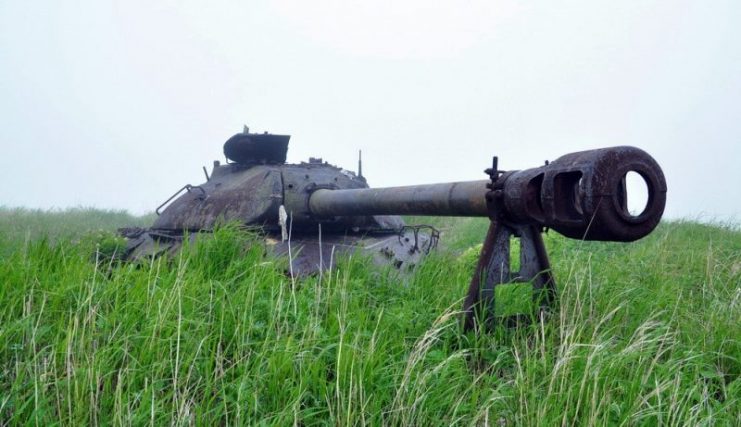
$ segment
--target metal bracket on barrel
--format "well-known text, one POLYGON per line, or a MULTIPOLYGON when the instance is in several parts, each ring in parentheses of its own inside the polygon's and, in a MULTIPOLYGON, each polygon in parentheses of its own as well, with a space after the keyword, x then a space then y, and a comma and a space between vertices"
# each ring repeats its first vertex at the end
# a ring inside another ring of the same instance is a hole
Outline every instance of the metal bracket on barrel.
POLYGON ((497 169, 498 159, 494 156, 492 168, 485 170, 492 180, 487 186, 490 191, 486 194, 487 207, 489 212, 490 224, 464 304, 464 316, 463 323, 464 331, 476 330, 481 331, 489 330, 498 324, 513 327, 528 323, 536 315, 541 316, 555 303, 556 289, 542 235, 542 227, 528 224, 519 224, 508 222, 503 214, 503 188, 509 174, 497 169), (506 316, 498 315, 496 304, 496 286, 512 283, 531 283, 533 288, 533 301, 537 309, 537 313, 522 313, 506 316), (510 246, 512 237, 520 239, 520 271, 511 271, 510 246))

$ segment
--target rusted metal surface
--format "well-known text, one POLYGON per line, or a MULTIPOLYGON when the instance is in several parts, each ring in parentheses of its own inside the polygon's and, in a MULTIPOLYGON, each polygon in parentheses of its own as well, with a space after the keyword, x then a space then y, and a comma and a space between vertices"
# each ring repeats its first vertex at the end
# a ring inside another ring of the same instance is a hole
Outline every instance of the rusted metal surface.
POLYGON ((589 240, 632 241, 643 237, 655 228, 663 213, 666 196, 666 183, 661 169, 651 156, 636 147, 614 147, 567 154, 543 167, 501 173, 494 184, 486 180, 385 188, 345 189, 318 189, 312 193, 308 203, 309 213, 319 218, 335 215, 363 215, 374 214, 501 217, 511 222, 549 227, 568 237, 589 240), (635 217, 628 212, 625 191, 625 175, 632 170, 644 178, 648 189, 648 202, 644 211, 635 217), (500 201, 495 208, 487 207, 485 197, 494 197, 500 201), (490 190, 487 185, 497 186, 490 190))
POLYGON ((185 185, 157 208, 158 217, 150 229, 123 229, 119 232, 128 239, 126 258, 133 260, 173 253, 182 245, 184 236, 192 236, 196 233, 207 233, 220 223, 235 221, 261 230, 269 241, 279 240, 278 244, 271 246, 277 254, 283 254, 281 248, 288 246, 288 242, 281 242, 281 234, 290 230, 292 237, 291 243, 295 248, 294 269, 299 275, 308 274, 327 267, 329 261, 320 262, 322 251, 335 249, 339 253, 361 250, 371 252, 376 259, 390 264, 411 265, 424 254, 424 243, 430 240, 430 231, 408 230, 400 217, 392 215, 334 215, 319 219, 309 212, 308 200, 311 194, 318 189, 341 188, 347 189, 368 188, 366 180, 362 177, 316 158, 297 164, 284 164, 289 136, 281 135, 241 133, 233 136, 223 145, 226 156, 235 163, 220 164, 217 160, 210 175, 206 173, 206 182, 199 185, 185 185), (325 247, 320 251, 316 243, 320 224, 324 231, 325 247), (281 206, 287 214, 287 221, 281 225, 280 212, 281 206))
MULTIPOLYGON (((171 196, 164 202, 155 209, 155 212, 157 216, 161 215, 160 210, 164 207, 181 193, 185 191, 191 192, 193 190, 199 190, 201 194, 199 200, 203 200, 206 196, 206 193, 201 186, 194 186, 187 184, 171 196)), ((206 175, 207 180, 210 178, 206 175)), ((205 166, 204 169, 205 172, 205 166)))
POLYGON ((251 225, 267 224, 277 229, 278 209, 282 202, 283 194, 281 171, 277 166, 262 166, 251 168, 243 168, 236 165, 223 165, 214 169, 210 180, 198 186, 203 191, 188 191, 167 206, 161 213, 152 226, 157 229, 198 231, 203 230, 210 230, 220 221, 229 221, 236 220, 251 225))
POLYGON ((224 153, 227 158, 235 162, 242 164, 281 164, 285 163, 290 135, 260 134, 254 134, 245 132, 232 136, 224 145, 224 153))
POLYGON ((274 240, 268 243, 274 254, 287 257, 291 267, 289 272, 297 277, 306 276, 322 270, 327 270, 332 268, 339 258, 351 256, 357 252, 361 251, 371 255, 376 263, 390 265, 400 269, 411 269, 434 247, 429 233, 419 233, 415 235, 414 230, 409 228, 398 231, 382 231, 369 233, 361 235, 329 233, 301 235, 284 242, 274 240))
POLYGON ((404 224, 398 216, 380 216, 374 217, 372 212, 366 212, 353 215, 345 215, 340 212, 321 218, 317 217, 310 209, 309 202, 310 196, 321 189, 360 189, 368 187, 366 181, 352 173, 322 162, 320 158, 313 161, 296 165, 285 165, 281 166, 283 182, 283 204, 290 217, 293 230, 316 232, 317 224, 321 223, 325 232, 339 232, 350 229, 366 230, 383 229, 392 229, 397 230, 404 224))
POLYGON ((486 171, 490 176, 489 191, 486 195, 488 215, 491 222, 464 305, 464 330, 479 330, 493 327, 497 320, 508 325, 546 314, 556 298, 556 287, 541 234, 543 227, 549 227, 571 238, 608 241, 634 241, 650 233, 659 222, 664 210, 667 187, 661 168, 650 155, 634 147, 616 147, 568 154, 545 166, 521 171, 505 172, 497 170, 498 160, 494 158, 494 166, 486 171), (496 286, 519 282, 530 283, 533 288, 533 297, 537 307, 537 313, 524 313, 501 318, 496 306, 496 286), (648 201, 642 212, 632 215, 628 210, 625 178, 630 171, 638 173, 645 181, 648 189, 648 201), (512 238, 520 239, 520 270, 511 272, 510 245, 512 238))
POLYGON ((551 228, 568 237, 587 240, 614 241, 634 241, 650 233, 660 221, 665 206, 667 186, 662 170, 653 158, 644 151, 635 147, 621 146, 567 154, 542 167, 501 174, 496 181, 497 190, 492 196, 502 199, 504 217, 512 222, 536 224, 551 228), (646 182, 648 193, 648 202, 642 213, 634 216, 628 211, 625 181, 626 174, 632 171, 638 173, 646 182))
POLYGON ((488 180, 446 183, 384 188, 371 188, 352 190, 318 190, 311 194, 309 202, 310 212, 320 218, 335 215, 361 215, 374 214, 453 216, 488 216, 485 198, 488 180))
POLYGON ((491 222, 474 274, 471 280, 463 308, 464 316, 463 325, 465 330, 479 329, 480 325, 486 328, 491 328, 498 322, 513 325, 518 325, 528 320, 533 313, 522 313, 501 317, 497 308, 495 295, 497 286, 515 283, 531 283, 533 301, 539 313, 544 313, 550 308, 556 297, 556 289, 549 262, 539 227, 530 225, 510 224, 496 220, 491 222), (512 271, 510 253, 512 239, 519 239, 520 248, 519 271, 512 271))

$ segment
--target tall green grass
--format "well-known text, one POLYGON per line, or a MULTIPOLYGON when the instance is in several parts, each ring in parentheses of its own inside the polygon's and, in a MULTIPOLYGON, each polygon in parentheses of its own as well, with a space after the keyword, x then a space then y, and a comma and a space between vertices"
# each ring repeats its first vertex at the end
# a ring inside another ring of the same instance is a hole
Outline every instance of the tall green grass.
POLYGON ((261 239, 232 227, 222 228, 170 260, 159 259, 143 265, 120 265, 94 256, 94 239, 24 239, 7 242, 12 248, 0 262, 0 424, 91 424, 452 425, 741 425, 741 306, 741 234, 731 229, 687 223, 664 223, 650 237, 631 245, 575 242, 550 233, 547 238, 561 297, 552 319, 518 330, 497 330, 482 336, 461 333, 458 314, 473 266, 471 257, 458 255, 481 240, 486 221, 441 221, 448 243, 409 275, 371 265, 368 259, 357 256, 341 260, 332 272, 296 281, 285 275, 286 261, 270 257, 261 239))
POLYGON ((14 246, 42 238, 47 238, 52 240, 63 239, 75 240, 86 234, 98 231, 112 231, 119 227, 148 226, 153 222, 154 218, 153 214, 142 216, 134 216, 123 210, 103 210, 87 207, 82 207, 53 210, 48 210, 4 207, 0 205, 0 255, 7 254, 14 246))

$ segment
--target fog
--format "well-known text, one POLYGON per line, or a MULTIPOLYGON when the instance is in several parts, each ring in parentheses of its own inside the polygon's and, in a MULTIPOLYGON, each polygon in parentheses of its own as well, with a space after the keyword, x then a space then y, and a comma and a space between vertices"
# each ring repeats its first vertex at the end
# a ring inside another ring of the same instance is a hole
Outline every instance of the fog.
POLYGON ((0 205, 48 208, 91 206, 148 212, 185 184, 203 182, 202 166, 222 158, 222 143, 246 124, 253 130, 292 134, 288 161, 297 162, 314 156, 354 170, 359 149, 363 149, 363 172, 373 186, 480 179, 495 154, 502 169, 533 167, 571 151, 615 145, 635 145, 651 153, 663 167, 669 188, 666 217, 739 222, 741 211, 741 1, 421 1, 171 1, 3 1, 0 5, 0 178, 0 205))

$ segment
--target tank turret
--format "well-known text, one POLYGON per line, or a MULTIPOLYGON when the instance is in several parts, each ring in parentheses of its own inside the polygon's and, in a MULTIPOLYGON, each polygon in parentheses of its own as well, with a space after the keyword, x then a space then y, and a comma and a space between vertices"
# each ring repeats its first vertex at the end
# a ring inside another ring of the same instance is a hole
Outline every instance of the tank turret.
POLYGON ((156 208, 157 219, 149 229, 133 228, 120 229, 121 234, 128 238, 126 259, 134 260, 171 253, 179 249, 185 236, 193 236, 197 233, 208 233, 219 223, 235 221, 247 226, 257 227, 264 233, 268 242, 277 254, 287 253, 289 244, 293 246, 293 272, 300 275, 312 273, 329 266, 339 253, 370 247, 378 260, 400 266, 413 264, 424 254, 436 245, 438 234, 431 226, 408 227, 398 215, 338 215, 317 217, 309 209, 309 196, 317 190, 368 189, 367 179, 358 174, 313 157, 304 162, 293 164, 285 163, 290 135, 242 132, 229 138, 223 146, 226 163, 215 161, 210 175, 206 171, 206 182, 196 185, 187 184, 156 208))

